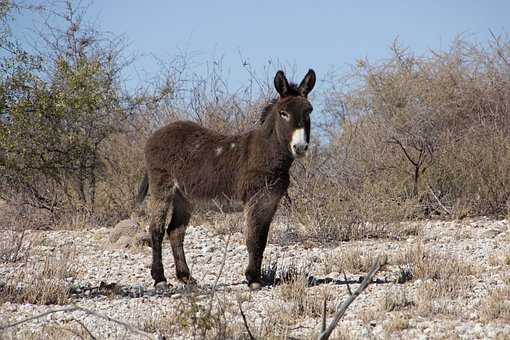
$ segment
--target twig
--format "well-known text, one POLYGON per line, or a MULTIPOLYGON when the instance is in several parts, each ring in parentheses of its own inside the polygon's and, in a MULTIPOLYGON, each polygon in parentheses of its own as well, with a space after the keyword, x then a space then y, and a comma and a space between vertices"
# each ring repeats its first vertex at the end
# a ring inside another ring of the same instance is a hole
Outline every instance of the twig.
POLYGON ((76 311, 81 311, 87 314, 121 325, 131 332, 151 339, 154 338, 152 334, 145 332, 126 323, 122 321, 114 319, 105 315, 100 314, 91 310, 87 309, 78 306, 75 306, 67 308, 52 310, 48 311, 41 314, 18 321, 11 324, 0 326, 0 330, 8 329, 30 321, 42 318, 48 315, 60 312, 66 313, 76 311))
POLYGON ((321 334, 326 331, 326 322, 327 304, 327 297, 328 296, 324 295, 323 308, 323 314, 321 328, 321 334))
POLYGON ((91 339, 96 340, 98 339, 91 333, 91 332, 81 321, 76 318, 73 319, 86 331, 86 332, 90 337, 91 339))
POLYGON ((347 289, 350 296, 354 295, 353 294, 349 284, 349 282, 345 273, 346 272, 343 272, 344 280, 346 283, 347 289))
POLYGON ((510 66, 510 62, 506 59, 504 55, 501 51, 500 41, 499 36, 498 38, 490 28, 489 31, 496 45, 496 52, 501 59, 509 66, 510 66))
POLYGON ((250 340, 256 340, 256 339, 251 332, 251 331, 247 322, 247 321, 246 317, 242 308, 242 304, 240 300, 238 298, 238 304, 241 316, 242 316, 243 322, 246 330, 250 338, 250 340))
POLYGON ((435 199, 442 209, 450 215, 452 215, 452 212, 444 206, 437 196, 436 195, 433 190, 431 186, 429 184, 429 189, 431 193, 435 199))
POLYGON ((0 326, 0 330, 4 330, 18 325, 26 322, 34 320, 39 319, 47 315, 59 312, 70 312, 78 310, 78 308, 76 307, 69 307, 71 308, 66 308, 54 310, 51 310, 35 316, 20 320, 11 324, 4 325, 0 326))
POLYGON ((328 339, 342 317, 345 313, 347 309, 350 305, 368 286, 371 282, 376 273, 378 272, 385 263, 385 258, 378 257, 360 285, 353 294, 348 297, 342 304, 338 306, 335 313, 334 318, 326 329, 320 333, 318 339, 323 340, 328 339))
POLYGON ((227 238, 223 255, 222 264, 221 262, 220 268, 214 282, 211 293, 211 297, 208 310, 208 314, 210 314, 212 309, 213 302, 218 284, 219 278, 221 277, 226 261, 226 259, 228 251, 228 247, 230 242, 231 234, 229 234, 227 238))

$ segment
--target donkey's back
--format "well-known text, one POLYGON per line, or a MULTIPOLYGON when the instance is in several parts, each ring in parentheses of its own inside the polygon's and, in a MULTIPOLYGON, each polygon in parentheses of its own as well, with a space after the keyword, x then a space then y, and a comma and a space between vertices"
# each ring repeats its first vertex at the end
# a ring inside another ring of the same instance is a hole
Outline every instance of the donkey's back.
POLYGON ((242 136, 225 136, 192 122, 180 121, 168 125, 158 130, 148 139, 145 150, 146 168, 150 177, 151 191, 156 190, 165 192, 177 188, 191 199, 213 199, 217 197, 226 197, 234 199, 235 186, 239 171, 239 165, 243 150, 242 136))

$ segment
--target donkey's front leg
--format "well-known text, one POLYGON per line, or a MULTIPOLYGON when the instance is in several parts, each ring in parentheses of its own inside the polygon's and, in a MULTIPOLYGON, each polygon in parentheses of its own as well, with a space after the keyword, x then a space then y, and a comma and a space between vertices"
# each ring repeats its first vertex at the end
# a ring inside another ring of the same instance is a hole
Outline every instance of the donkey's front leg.
POLYGON ((261 271, 261 267, 263 256, 267 241, 269 227, 277 208, 281 195, 271 194, 263 194, 256 197, 249 202, 245 209, 246 223, 245 234, 246 232, 246 242, 249 255, 249 262, 245 274, 249 286, 251 290, 256 290, 262 288, 261 271))

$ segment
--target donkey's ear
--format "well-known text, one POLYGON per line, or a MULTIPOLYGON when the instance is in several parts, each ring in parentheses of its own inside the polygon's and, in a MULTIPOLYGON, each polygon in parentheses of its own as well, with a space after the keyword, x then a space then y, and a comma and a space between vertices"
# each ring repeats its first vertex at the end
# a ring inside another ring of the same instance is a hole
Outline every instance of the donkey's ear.
POLYGON ((311 92, 315 85, 316 80, 316 76, 314 71, 310 68, 308 72, 300 84, 298 88, 298 92, 303 96, 305 97, 307 96, 309 92, 311 92))
POLYGON ((288 95, 290 85, 289 85, 288 81, 285 76, 283 71, 279 70, 276 74, 274 80, 274 84, 275 88, 282 98, 288 95))

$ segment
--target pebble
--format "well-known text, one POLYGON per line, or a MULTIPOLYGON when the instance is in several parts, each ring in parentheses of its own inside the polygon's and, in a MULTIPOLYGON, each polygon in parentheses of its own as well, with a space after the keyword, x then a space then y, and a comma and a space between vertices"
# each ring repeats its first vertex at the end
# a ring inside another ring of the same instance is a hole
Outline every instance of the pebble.
MULTIPOLYGON (((460 315, 420 315, 411 306, 402 311, 380 312, 379 307, 394 284, 373 284, 352 304, 341 322, 341 329, 348 329, 353 338, 384 338, 388 337, 425 339, 441 337, 451 331, 463 338, 510 337, 510 325, 501 320, 483 324, 480 320, 480 308, 485 302, 490 290, 501 287, 510 275, 510 266, 501 266, 495 269, 489 266, 489 256, 495 254, 510 254, 510 244, 498 240, 502 231, 508 230, 508 220, 493 221, 482 219, 475 221, 456 222, 422 221, 424 237, 409 237, 401 241, 383 240, 367 240, 338 243, 338 249, 317 246, 304 248, 301 244, 286 245, 268 244, 264 266, 270 261, 277 261, 279 270, 290 264, 304 267, 310 274, 320 278, 329 277, 343 280, 343 274, 330 267, 329 273, 323 272, 323 261, 336 250, 362 249, 364 253, 381 253, 399 255, 413 248, 417 242, 422 242, 426 250, 452 256, 480 267, 480 273, 466 278, 470 285, 467 297, 451 302, 459 307, 460 315), (383 325, 398 313, 408 313, 409 328, 393 335, 387 334, 383 325), (370 325, 364 324, 362 314, 376 311, 370 325)), ((53 248, 53 254, 58 254, 66 243, 76 246, 76 253, 70 262, 76 265, 76 274, 64 280, 72 287, 73 295, 68 302, 137 326, 160 317, 173 317, 188 305, 186 287, 176 280, 171 248, 167 239, 163 244, 163 262, 168 282, 171 286, 168 291, 158 293, 154 289, 150 271, 150 248, 130 249, 113 249, 107 244, 111 229, 103 228, 86 231, 38 231, 33 234, 46 242, 46 246, 34 244, 34 251, 25 267, 0 263, 0 275, 6 283, 15 272, 30 267, 30 263, 44 263, 44 256, 53 248), (102 291, 91 289, 100 286, 101 282, 108 285, 114 283, 121 288, 117 294, 114 289, 102 291)), ((249 292, 244 282, 244 272, 248 257, 243 235, 239 232, 231 237, 226 262, 218 282, 216 297, 233 305, 231 322, 240 323, 236 299, 243 297, 243 309, 250 324, 261 325, 280 310, 288 310, 292 307, 290 302, 282 298, 282 287, 266 287, 256 292, 249 292)), ((204 291, 213 286, 222 263, 226 238, 200 226, 189 227, 186 235, 185 250, 191 272, 199 283, 196 301, 207 305, 210 298, 204 291)), ((49 319, 54 323, 77 318, 98 338, 121 338, 125 336, 125 329, 78 311, 70 314, 59 313, 27 323, 23 330, 29 329, 37 334, 49 319)), ((46 306, 5 302, 0 307, 0 314, 11 320, 17 320, 63 306, 46 306)), ((331 292, 330 308, 348 296, 344 285, 325 284, 305 289, 303 296, 321 299, 322 291, 331 292)), ((288 337, 309 338, 312 331, 317 331, 320 318, 294 316, 296 324, 288 329, 288 337)), ((431 280, 414 279, 396 287, 405 291, 408 298, 414 299, 419 288, 431 280)), ((388 265, 388 269, 378 277, 389 279, 399 273, 399 267, 388 265)), ((364 274, 358 273, 345 273, 349 278, 356 280, 364 274)), ((351 290, 357 289, 358 284, 351 284, 351 290)), ((329 256, 330 261, 337 261, 334 257, 329 256)))

